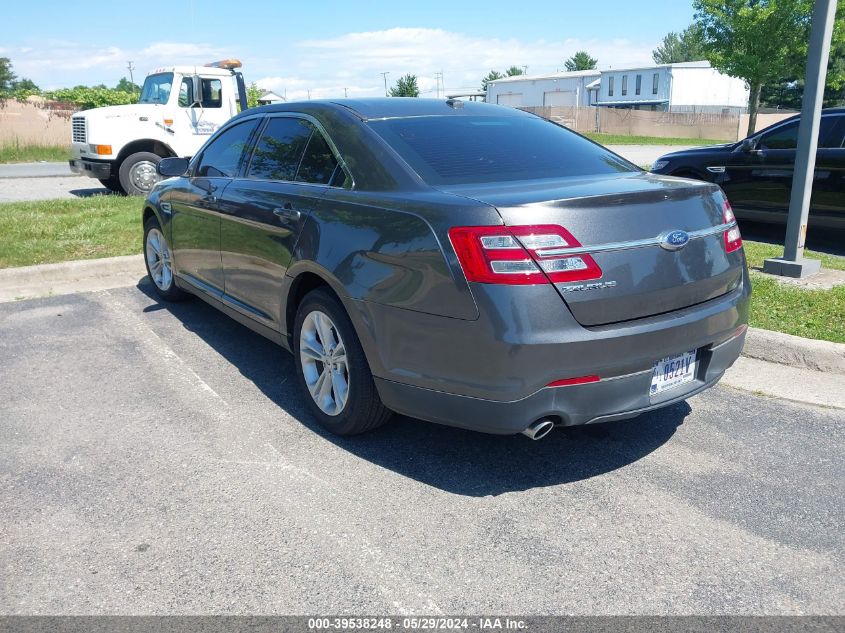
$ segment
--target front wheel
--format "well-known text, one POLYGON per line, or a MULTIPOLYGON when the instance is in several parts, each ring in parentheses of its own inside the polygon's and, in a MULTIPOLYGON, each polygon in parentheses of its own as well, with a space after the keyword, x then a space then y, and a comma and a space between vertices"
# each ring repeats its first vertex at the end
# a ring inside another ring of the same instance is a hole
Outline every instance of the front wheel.
POLYGON ((311 292, 304 298, 297 311, 293 339, 298 381, 308 408, 324 428, 338 435, 356 435, 376 428, 386 423, 392 414, 381 402, 362 348, 349 318, 339 300, 327 289, 321 288, 311 292))
POLYGON ((151 217, 144 225, 144 256, 147 272, 159 297, 167 301, 178 301, 185 297, 184 292, 175 285, 173 266, 172 252, 157 219, 151 217))
POLYGON ((119 166, 119 182, 124 192, 128 195, 139 195, 146 196, 152 188, 161 178, 156 169, 162 157, 149 152, 139 152, 128 156, 119 166))
POLYGON ((109 179, 98 179, 100 183, 110 191, 116 193, 125 193, 119 181, 119 179, 112 175, 109 179))

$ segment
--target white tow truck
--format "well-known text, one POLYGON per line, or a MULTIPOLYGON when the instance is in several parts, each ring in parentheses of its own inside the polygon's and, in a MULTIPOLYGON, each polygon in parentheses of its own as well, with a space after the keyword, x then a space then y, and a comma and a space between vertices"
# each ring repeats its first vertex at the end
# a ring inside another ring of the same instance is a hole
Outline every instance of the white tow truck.
POLYGON ((238 112, 247 108, 246 91, 239 60, 223 60, 202 66, 175 66, 155 69, 145 78, 138 104, 103 107, 81 112, 72 117, 72 157, 69 165, 73 172, 96 178, 110 190, 131 195, 145 195, 160 178, 156 171, 157 162, 166 157, 192 157, 214 131, 238 112))

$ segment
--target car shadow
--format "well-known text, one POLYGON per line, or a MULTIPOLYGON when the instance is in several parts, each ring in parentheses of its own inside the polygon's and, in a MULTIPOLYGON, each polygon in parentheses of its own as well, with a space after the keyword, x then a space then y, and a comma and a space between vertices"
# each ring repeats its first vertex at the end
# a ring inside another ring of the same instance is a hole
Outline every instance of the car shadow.
MULTIPOLYGON (((808 231, 805 242, 806 248, 816 251, 833 255, 845 256, 845 232, 828 229, 811 227, 808 231)), ((745 239, 783 246, 786 234, 786 225, 770 224, 740 220, 739 223, 742 235, 745 239)))
MULTIPOLYGON (((352 454, 398 474, 451 493, 468 496, 485 496, 582 481, 626 466, 651 453, 669 440, 692 409, 684 401, 630 420, 583 426, 556 429, 541 441, 532 441, 523 436, 496 436, 442 426, 399 415, 382 428, 360 436, 340 437, 326 432, 307 411, 297 384, 292 356, 199 299, 175 303, 155 303, 145 308, 144 313, 167 309, 188 330, 201 338, 258 387, 265 396, 313 432, 352 454)), ((152 286, 145 279, 137 285, 140 291, 157 302, 152 286)))
POLYGON ((118 194, 106 188, 102 187, 103 188, 96 188, 74 189, 69 191, 70 194, 77 197, 84 198, 99 196, 117 196, 118 194))

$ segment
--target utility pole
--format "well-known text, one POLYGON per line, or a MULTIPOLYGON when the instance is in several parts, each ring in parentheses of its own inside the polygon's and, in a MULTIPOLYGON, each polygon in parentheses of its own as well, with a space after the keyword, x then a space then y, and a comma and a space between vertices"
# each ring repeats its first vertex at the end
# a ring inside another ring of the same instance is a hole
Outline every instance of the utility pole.
POLYGON ((442 72, 437 72, 435 73, 436 85, 436 96, 439 100, 440 96, 440 88, 441 82, 442 72))
POLYGON ((134 92, 134 72, 133 74, 134 68, 133 61, 129 60, 128 63, 127 67, 129 71, 130 75, 130 81, 133 87, 132 88, 133 94, 134 92))
POLYGON ((813 13, 800 121, 784 251, 783 257, 764 260, 763 272, 795 278, 803 278, 818 272, 820 268, 820 261, 803 258, 813 182, 822 106, 837 0, 816 0, 813 13))
POLYGON ((383 77, 384 79, 385 97, 389 96, 387 86, 387 80, 386 78, 389 73, 389 71, 380 73, 383 77))
POLYGON ((310 100, 311 98, 311 89, 307 89, 307 99, 310 100))
POLYGON ((344 89, 344 98, 348 98, 347 88, 345 86, 344 89))
POLYGON ((526 75, 527 75, 527 70, 528 66, 527 65, 523 65, 525 66, 522 66, 523 70, 523 74, 526 75))

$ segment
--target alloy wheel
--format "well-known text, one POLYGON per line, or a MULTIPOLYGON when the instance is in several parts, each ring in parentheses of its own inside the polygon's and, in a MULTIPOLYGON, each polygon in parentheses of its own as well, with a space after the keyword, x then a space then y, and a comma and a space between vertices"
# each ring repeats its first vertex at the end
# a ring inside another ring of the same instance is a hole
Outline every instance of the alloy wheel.
POLYGON ((158 228, 153 228, 148 231, 145 248, 146 259, 149 272, 152 279, 155 284, 160 290, 165 292, 169 290, 173 280, 172 267, 172 259, 170 250, 165 238, 158 228))
POLYGON ((337 328, 329 316, 317 309, 306 315, 301 326, 299 341, 300 362, 308 391, 321 411, 330 416, 338 415, 344 410, 349 396, 349 367, 346 354, 346 348, 337 328))

